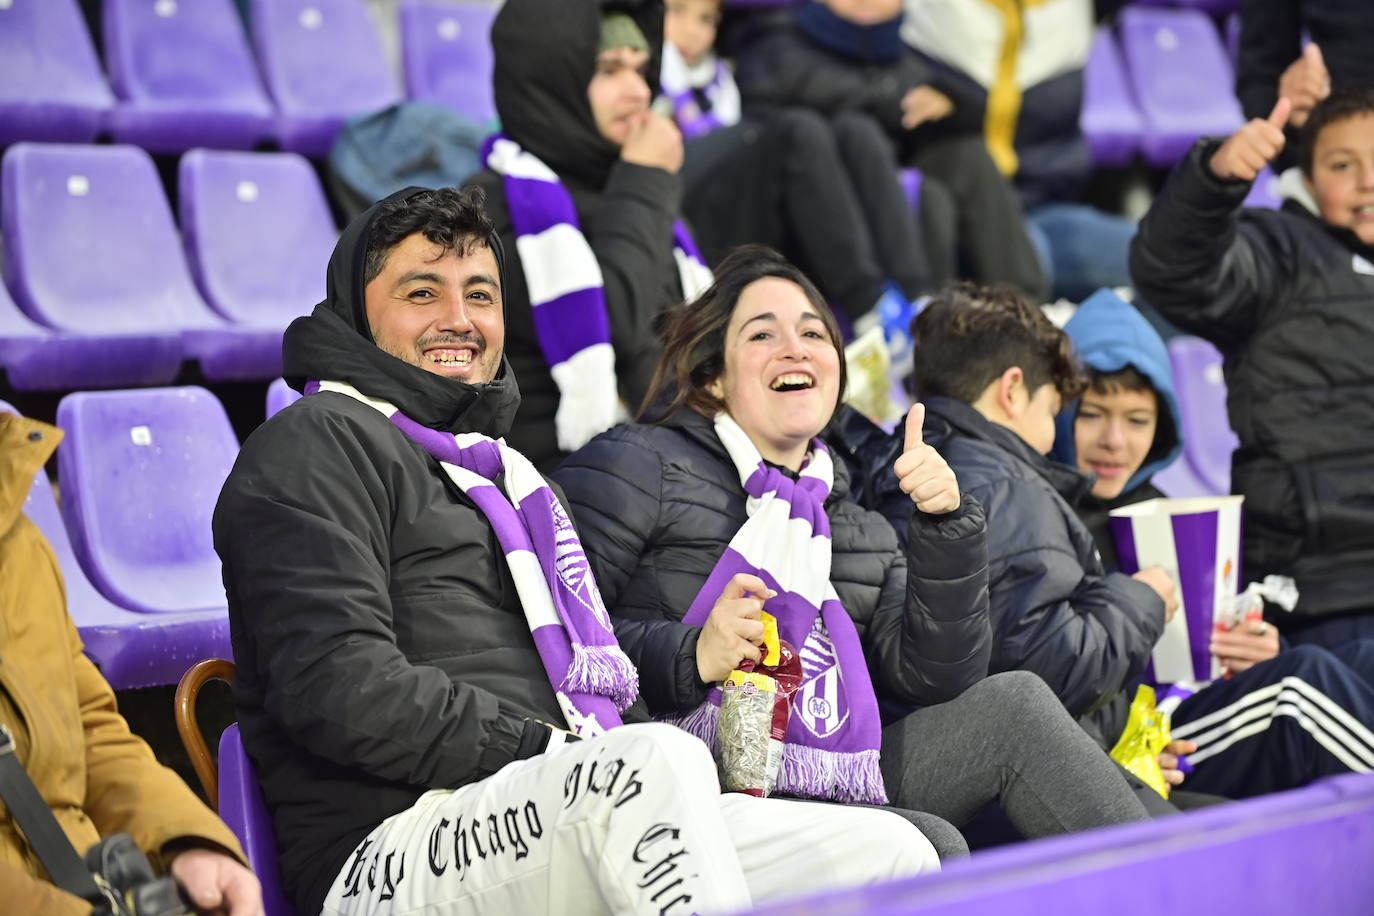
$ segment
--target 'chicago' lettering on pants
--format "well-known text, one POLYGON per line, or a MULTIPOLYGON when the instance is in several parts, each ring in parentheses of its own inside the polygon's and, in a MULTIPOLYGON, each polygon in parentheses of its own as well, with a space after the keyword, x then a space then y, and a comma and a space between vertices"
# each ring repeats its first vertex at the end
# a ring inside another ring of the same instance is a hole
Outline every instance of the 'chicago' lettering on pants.
POLYGON ((569 809, 581 799, 591 797, 616 798, 613 807, 617 809, 643 792, 643 783, 638 779, 639 769, 633 769, 626 773, 627 765, 622 757, 609 761, 595 759, 589 762, 580 761, 572 766, 564 781, 564 810, 569 809))
POLYGON ((689 910, 692 897, 683 886, 686 880, 699 878, 697 873, 686 874, 689 863, 684 859, 690 854, 679 840, 681 830, 670 824, 660 822, 648 827, 637 843, 632 857, 637 866, 645 866, 637 885, 641 889, 653 892, 649 899, 659 907, 660 916, 667 916, 675 905, 681 904, 689 910))
POLYGON ((462 813, 453 820, 442 818, 430 830, 427 863, 432 874, 437 878, 452 869, 462 882, 475 862, 480 863, 490 857, 512 855, 517 862, 529 856, 529 843, 540 840, 544 832, 536 803, 530 799, 521 806, 507 807, 502 814, 491 813, 484 817, 470 817, 462 813), (451 853, 445 856, 445 849, 451 845, 451 853))

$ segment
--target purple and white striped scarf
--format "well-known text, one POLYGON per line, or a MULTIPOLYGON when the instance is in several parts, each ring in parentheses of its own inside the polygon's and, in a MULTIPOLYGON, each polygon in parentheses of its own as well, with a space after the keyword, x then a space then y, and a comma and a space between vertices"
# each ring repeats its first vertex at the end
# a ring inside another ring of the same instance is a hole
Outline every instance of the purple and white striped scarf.
POLYGON ((451 434, 420 425, 385 401, 367 396, 345 382, 311 381, 304 392, 334 391, 365 403, 386 415, 399 430, 435 457, 446 474, 486 515, 504 551, 534 641, 571 731, 586 738, 621 724, 619 713, 630 706, 638 692, 638 674, 620 647, 579 539, 563 506, 530 461, 502 441, 475 433, 451 434), (493 482, 504 474, 504 491, 493 482))
MULTIPOLYGON (((573 451, 626 417, 618 393, 610 326, 600 265, 581 230, 572 198, 556 174, 536 157, 520 148, 515 142, 499 134, 487 139, 483 153, 485 163, 503 177, 506 199, 516 237, 516 245, 530 297, 536 337, 561 397, 554 421, 560 450, 573 451)), ((707 288, 713 279, 689 233, 679 220, 674 227, 675 255, 683 297, 690 301, 707 288)))
POLYGON ((672 105, 671 114, 685 138, 692 139, 717 129, 737 124, 741 117, 741 106, 738 88, 727 66, 712 53, 695 66, 689 66, 671 42, 664 42, 660 78, 662 97, 672 105), (700 91, 710 103, 710 111, 703 111, 694 90, 700 91))
MULTIPOLYGON (((730 579, 739 572, 757 575, 779 595, 766 601, 766 610, 777 618, 780 635, 796 647, 803 663, 803 683, 794 696, 777 789, 790 794, 849 802, 884 804, 887 800, 879 763, 881 728, 877 704, 857 630, 830 583, 831 557, 830 524, 823 505, 833 484, 833 463, 824 445, 817 439, 797 481, 765 463, 745 432, 727 413, 715 419, 715 429, 736 467, 748 498, 748 518, 732 539, 685 616, 685 624, 702 625, 730 579)), ((668 719, 714 746, 722 690, 716 684, 701 707, 686 715, 668 719)))

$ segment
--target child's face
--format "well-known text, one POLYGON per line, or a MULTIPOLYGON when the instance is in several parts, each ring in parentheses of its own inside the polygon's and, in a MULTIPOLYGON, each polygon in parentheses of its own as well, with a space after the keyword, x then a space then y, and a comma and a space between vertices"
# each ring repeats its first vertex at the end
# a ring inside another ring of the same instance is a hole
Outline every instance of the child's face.
POLYGON ((823 0, 830 11, 840 18, 858 25, 871 25, 888 21, 897 17, 902 11, 902 0, 823 0))
POLYGON ((1158 421, 1157 395, 1151 390, 1131 390, 1118 385, 1103 393, 1090 388, 1083 395, 1074 425, 1078 469, 1098 475, 1091 494, 1099 499, 1108 500, 1120 495, 1129 480, 1141 467, 1154 442, 1158 421))
POLYGON ((1323 220, 1329 224, 1350 229, 1367 245, 1374 245, 1374 113, 1364 113, 1332 122, 1322 129, 1316 140, 1313 156, 1311 183, 1323 220))
POLYGON ((626 47, 605 50, 598 56, 595 74, 588 85, 588 98, 598 130, 608 140, 618 146, 623 145, 635 120, 648 109, 651 95, 645 76, 649 59, 647 52, 626 47))
POLYGON ((665 26, 665 39, 673 44, 689 65, 697 64, 711 49, 714 44, 719 20, 719 0, 668 0, 666 5, 665 26))

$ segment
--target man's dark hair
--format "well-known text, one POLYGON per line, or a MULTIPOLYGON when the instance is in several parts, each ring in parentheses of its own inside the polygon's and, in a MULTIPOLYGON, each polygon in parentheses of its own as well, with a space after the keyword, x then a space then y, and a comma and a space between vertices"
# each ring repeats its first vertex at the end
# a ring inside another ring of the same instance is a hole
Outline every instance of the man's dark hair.
POLYGON ((1299 161, 1303 174, 1310 179, 1313 173, 1315 146, 1322 130, 1332 123, 1362 115, 1374 115, 1374 84, 1352 84, 1333 90, 1330 95, 1313 108, 1299 134, 1299 161))
POLYGON ((744 245, 735 249, 716 267, 714 283, 693 302, 682 303, 662 311, 656 324, 664 347, 638 417, 644 422, 662 422, 685 407, 711 418, 726 406, 709 391, 709 387, 725 370, 726 331, 742 291, 755 281, 773 276, 798 285, 823 323, 839 355, 839 376, 838 400, 842 400, 847 382, 842 334, 835 317, 818 290, 802 272, 774 250, 761 245, 744 245))
POLYGON ((1053 384, 1065 403, 1080 396, 1086 382, 1074 357, 1069 337, 1051 323, 1042 311, 1013 290, 962 282, 946 288, 931 300, 913 323, 915 379, 920 396, 946 396, 973 404, 988 386, 1011 367, 1021 367, 1028 392, 1033 395, 1044 383, 1053 384))
POLYGON ((1099 394, 1109 395, 1119 388, 1133 392, 1149 392, 1158 395, 1154 385, 1146 376, 1133 366, 1128 365, 1120 369, 1108 372, 1091 367, 1085 367, 1087 388, 1099 394))
POLYGON ((384 269, 389 252, 409 235, 419 232, 430 241, 442 247, 445 253, 452 251, 464 258, 474 246, 487 246, 495 227, 485 211, 485 194, 479 187, 464 189, 448 187, 422 192, 384 205, 374 218, 370 231, 365 256, 363 284, 368 284, 384 269))

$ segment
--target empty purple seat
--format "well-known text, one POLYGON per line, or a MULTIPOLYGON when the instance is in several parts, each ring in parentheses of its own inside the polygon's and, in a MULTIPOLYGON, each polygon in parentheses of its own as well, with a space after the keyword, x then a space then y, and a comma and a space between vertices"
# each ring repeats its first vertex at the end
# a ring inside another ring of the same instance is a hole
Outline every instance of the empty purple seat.
POLYGON ((266 396, 265 418, 269 418, 301 398, 301 394, 290 387, 285 380, 279 378, 269 385, 266 396))
POLYGON ((1099 165, 1122 166, 1129 164, 1140 150, 1144 129, 1143 120, 1130 88, 1115 37, 1109 29, 1102 28, 1095 35, 1083 75, 1083 103, 1080 115, 1080 127, 1088 141, 1095 161, 1099 165))
POLYGON ((1149 165, 1169 168, 1184 155, 1197 137, 1230 134, 1243 123, 1242 113, 1233 92, 1233 72, 1215 25, 1207 15, 1194 9, 1171 9, 1131 6, 1121 12, 1118 26, 1125 63, 1144 121, 1142 152, 1149 165))
POLYGON ((265 916, 294 916, 294 909, 286 899, 281 880, 272 823, 255 774, 255 769, 242 744, 238 723, 233 723, 221 734, 218 759, 218 812, 239 840, 262 887, 265 916))
POLYGON ((179 169, 179 212, 188 261, 202 295, 219 314, 240 325, 275 329, 278 338, 292 318, 305 314, 324 297, 327 265, 338 235, 317 175, 307 160, 295 153, 258 153, 193 150, 182 156, 179 169))
POLYGON ((1280 195, 1278 178, 1270 168, 1266 167, 1258 175, 1244 201, 1244 206, 1257 208, 1276 209, 1282 205, 1282 199, 1280 195))
POLYGON ((278 138, 283 148, 313 157, 324 157, 347 117, 384 108, 400 100, 401 94, 385 59, 378 35, 363 0, 252 0, 252 36, 265 81, 278 109, 278 138))
POLYGON ((412 0, 400 6, 399 19, 405 72, 410 98, 449 107, 482 124, 495 122, 496 114, 492 85, 493 55, 489 32, 498 8, 488 3, 440 3, 412 0))
POLYGON ((262 85, 238 15, 230 0, 103 0, 103 14, 105 58, 111 84, 121 101, 109 117, 112 138, 161 152, 179 152, 194 146, 249 149, 274 137, 275 113, 262 85))
POLYGON ((1171 465, 1154 475, 1151 481, 1166 497, 1177 499, 1225 495, 1217 492, 1197 475, 1187 457, 1181 454, 1171 465))
POLYGON ((68 435, 58 452, 63 513, 75 553, 92 582, 109 599, 146 620, 145 629, 158 635, 157 641, 141 637, 128 650, 136 656, 131 662, 154 683, 176 683, 190 665, 208 656, 230 657, 226 603, 218 558, 212 547, 211 517, 220 489, 237 454, 238 443, 222 406, 209 391, 196 387, 74 393, 64 398, 58 406, 57 423, 68 435), (179 624, 169 633, 158 632, 163 619, 179 624))
POLYGON ((1229 425, 1226 407, 1226 390, 1220 353, 1208 342, 1196 337, 1180 336, 1170 340, 1168 346, 1179 404, 1185 458, 1201 481, 1216 495, 1230 493, 1231 455, 1240 443, 1229 425))
POLYGON ((104 116, 114 103, 114 97, 104 79, 87 28, 75 0, 10 0, 0 3, 0 147, 24 140, 90 142, 100 132, 104 116))
MULTIPOLYGON (((175 362, 155 367, 160 374, 174 377, 181 358, 197 359, 210 379, 260 379, 280 375, 280 328, 231 325, 209 309, 194 287, 160 180, 148 153, 135 147, 17 144, 6 151, 0 171, 6 276, 17 304, 34 320, 49 327, 99 338, 137 335, 161 338, 160 348, 181 346, 175 362)), ((160 358, 164 350, 145 347, 137 352, 112 353, 107 358, 146 361, 160 358)))

